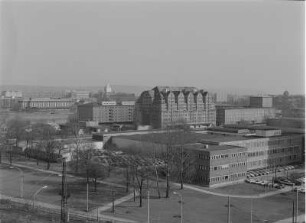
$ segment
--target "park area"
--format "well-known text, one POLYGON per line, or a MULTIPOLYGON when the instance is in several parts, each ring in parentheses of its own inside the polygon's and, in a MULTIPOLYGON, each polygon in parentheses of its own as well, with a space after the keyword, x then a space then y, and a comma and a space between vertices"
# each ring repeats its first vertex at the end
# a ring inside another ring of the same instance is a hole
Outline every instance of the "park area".
MULTIPOLYGON (((46 173, 24 168, 19 168, 23 173, 24 177, 23 190, 23 198, 33 201, 35 193, 39 192, 35 197, 35 202, 39 201, 53 205, 61 206, 61 194, 60 196, 62 176, 54 173, 46 173)), ((114 191, 113 195, 115 200, 116 199, 126 195, 125 188, 121 187, 111 186, 107 184, 98 183, 96 192, 92 182, 89 183, 89 193, 88 201, 89 211, 99 206, 103 206, 106 203, 111 202, 112 198, 112 191, 114 191)), ((74 209, 82 211, 86 211, 87 205, 87 189, 86 180, 75 177, 67 177, 68 192, 70 196, 68 199, 68 207, 74 209)), ((2 194, 14 197, 20 197, 21 173, 17 168, 11 168, 7 165, 2 164, 0 171, 0 190, 2 194)))
MULTIPOLYGON (((185 187, 182 191, 177 184, 171 185, 170 198, 165 198, 165 184, 164 180, 160 179, 160 186, 161 198, 158 198, 156 183, 154 180, 145 181, 143 187, 143 205, 139 208, 139 196, 134 201, 133 197, 115 205, 115 209, 114 214, 110 205, 113 198, 116 200, 133 193, 133 187, 130 185, 130 191, 126 193, 124 173, 118 169, 113 169, 110 176, 98 184, 97 191, 95 191, 94 185, 90 180, 89 191, 89 212, 94 212, 98 206, 100 209, 99 214, 133 220, 140 222, 147 222, 148 216, 148 202, 150 209, 150 222, 165 222, 173 223, 180 222, 181 218, 180 208, 182 207, 183 217, 184 223, 207 222, 211 223, 218 222, 227 222, 228 212, 228 199, 227 195, 255 195, 277 191, 275 188, 266 189, 262 186, 253 184, 243 183, 216 188, 205 188, 198 186, 193 187, 205 191, 198 191, 185 187), (224 194, 224 196, 218 196, 210 193, 224 194), (147 194, 148 189, 150 192, 149 201, 147 194), (182 206, 180 200, 182 195, 182 206), (106 206, 110 208, 101 208, 106 206)), ((33 194, 37 193, 35 197, 35 202, 43 202, 60 207, 61 201, 60 191, 62 178, 60 173, 61 167, 61 163, 56 163, 52 164, 50 170, 46 172, 46 163, 40 162, 38 167, 35 160, 19 157, 15 157, 13 164, 21 164, 30 168, 14 167, 10 168, 8 164, 1 164, 0 169, 0 188, 1 194, 14 197, 20 197, 21 171, 24 175, 23 197, 33 203, 33 194)), ((251 217, 251 201, 252 203, 252 214, 253 222, 275 222, 282 219, 290 218, 292 215, 292 201, 296 199, 296 192, 290 191, 263 198, 242 198, 234 197, 230 198, 230 210, 231 222, 249 222, 251 217)), ((80 177, 76 177, 69 175, 67 178, 68 189, 70 196, 68 200, 68 208, 85 212, 86 210, 86 180, 80 177)), ((30 208, 26 215, 28 219, 33 219, 28 222, 48 222, 48 216, 34 211, 30 208)), ((298 214, 305 214, 305 203, 304 194, 299 195, 298 214)), ((21 208, 14 208, 16 221, 21 222, 16 218, 22 218, 23 213, 21 208)), ((1 219, 5 219, 3 215, 10 213, 6 210, 2 209, 2 214, 1 219)))
MULTIPOLYGON (((230 198, 230 210, 231 222, 250 222, 251 214, 251 201, 252 203, 252 213, 253 222, 275 222, 282 219, 290 218, 292 215, 292 202, 295 198, 296 194, 295 192, 289 192, 285 193, 282 193, 268 197, 255 199, 239 198, 230 198)), ((207 222, 212 223, 227 222, 228 210, 228 197, 224 196, 217 196, 188 189, 181 190, 177 187, 171 190, 176 191, 182 196, 183 202, 183 222, 188 222, 192 223, 197 222, 207 222)), ((150 210, 150 222, 162 222, 175 223, 180 222, 180 195, 172 193, 169 199, 164 198, 158 199, 152 190, 152 195, 149 200, 150 210)), ((146 222, 148 217, 147 207, 148 203, 147 194, 145 196, 144 204, 142 208, 138 208, 138 203, 133 202, 133 200, 128 201, 116 206, 116 208, 114 216, 123 217, 141 222, 146 222)), ((304 196, 301 194, 299 201, 299 214, 305 214, 305 205, 304 196)), ((236 190, 230 189, 231 193, 236 194, 249 185, 239 184, 235 186, 236 190)), ((262 188, 257 185, 252 185, 253 188, 249 189, 249 191, 253 191, 253 189, 262 192, 262 188)), ((226 192, 226 187, 223 187, 223 192, 226 192)), ((108 211, 104 214, 113 214, 108 211)))

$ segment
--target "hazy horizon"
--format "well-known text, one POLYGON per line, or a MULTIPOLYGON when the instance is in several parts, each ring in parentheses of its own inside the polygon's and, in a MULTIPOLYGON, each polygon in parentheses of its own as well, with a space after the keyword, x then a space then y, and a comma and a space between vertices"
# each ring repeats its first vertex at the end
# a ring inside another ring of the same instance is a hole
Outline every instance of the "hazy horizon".
POLYGON ((158 85, 179 86, 193 86, 201 88, 247 89, 274 94, 287 90, 292 94, 304 94, 304 2, 282 1, 221 2, 191 2, 159 1, 155 2, 125 1, 87 1, 40 1, 1 2, 1 60, 0 85, 76 86, 103 86, 107 83, 114 85, 139 86, 154 86, 158 85))

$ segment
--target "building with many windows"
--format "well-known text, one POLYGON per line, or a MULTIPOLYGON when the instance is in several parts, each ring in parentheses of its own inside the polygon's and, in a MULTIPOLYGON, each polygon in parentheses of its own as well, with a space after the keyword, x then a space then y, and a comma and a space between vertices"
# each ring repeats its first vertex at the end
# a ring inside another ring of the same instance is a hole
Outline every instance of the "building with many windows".
POLYGON ((236 124, 244 122, 255 124, 258 123, 265 123, 268 119, 277 117, 279 111, 274 108, 259 108, 243 107, 217 106, 216 113, 216 124, 219 125, 223 125, 236 124))
POLYGON ((21 109, 31 109, 35 108, 40 109, 69 109, 74 103, 75 102, 71 99, 67 98, 31 98, 27 99, 19 100, 18 102, 21 109))
MULTIPOLYGON (((246 171, 263 168, 271 168, 303 162, 304 146, 304 134, 298 134, 283 133, 278 129, 266 128, 262 127, 257 129, 254 133, 243 135, 226 132, 220 132, 200 133, 192 132, 180 134, 178 139, 173 141, 173 148, 183 146, 185 152, 191 154, 193 158, 190 164, 193 168, 190 174, 193 175, 192 182, 202 185, 209 186, 215 186, 229 183, 238 182, 246 178, 246 171)), ((176 135, 167 138, 167 133, 156 133, 152 134, 148 133, 143 135, 128 135, 116 136, 111 138, 111 143, 124 151, 125 148, 137 148, 137 151, 146 150, 151 150, 157 153, 161 151, 165 151, 169 142, 176 135)))
POLYGON ((151 90, 142 92, 136 104, 136 120, 139 125, 150 125, 154 128, 164 128, 168 126, 182 121, 189 125, 192 125, 196 127, 204 125, 208 126, 216 123, 216 113, 215 106, 210 95, 207 91, 197 89, 193 87, 167 87, 157 86, 151 90))
POLYGON ((120 103, 115 102, 117 101, 105 101, 100 104, 96 103, 89 103, 81 105, 79 105, 77 109, 78 119, 80 121, 92 121, 103 124, 106 123, 133 123, 135 119, 135 102, 131 101, 123 101, 120 103))
POLYGON ((211 145, 195 144, 192 144, 184 146, 185 150, 189 152, 194 154, 195 158, 194 166, 196 170, 193 182, 202 185, 208 186, 212 186, 233 183, 245 180, 247 169, 247 155, 246 148, 234 146, 222 145, 211 145))

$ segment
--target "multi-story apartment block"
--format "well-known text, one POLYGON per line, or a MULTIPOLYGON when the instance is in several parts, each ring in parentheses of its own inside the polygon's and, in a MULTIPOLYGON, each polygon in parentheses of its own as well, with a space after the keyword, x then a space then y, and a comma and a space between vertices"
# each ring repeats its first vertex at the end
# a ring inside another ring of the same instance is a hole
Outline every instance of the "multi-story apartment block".
POLYGON ((254 124, 259 123, 263 123, 267 121, 267 119, 271 118, 275 118, 279 112, 279 111, 273 108, 260 108, 240 107, 218 106, 216 108, 216 124, 219 125, 239 124, 241 122, 246 122, 254 124))
POLYGON ((210 95, 207 91, 197 89, 193 87, 165 87, 157 86, 151 90, 143 92, 137 101, 136 109, 137 123, 141 125, 150 125, 154 128, 163 128, 181 121, 183 121, 187 124, 196 126, 216 124, 216 115, 215 106, 210 95))
POLYGON ((115 102, 117 101, 105 101, 100 104, 96 103, 91 103, 80 105, 78 107, 78 117, 79 121, 92 121, 100 123, 129 123, 134 122, 135 118, 135 102, 131 101, 127 102, 123 101, 120 103, 115 102))

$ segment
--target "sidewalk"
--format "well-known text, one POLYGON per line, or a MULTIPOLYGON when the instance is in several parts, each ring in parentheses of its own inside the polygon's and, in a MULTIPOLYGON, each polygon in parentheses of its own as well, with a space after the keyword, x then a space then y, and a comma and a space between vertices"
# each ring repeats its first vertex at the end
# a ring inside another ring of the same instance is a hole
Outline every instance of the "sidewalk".
MULTIPOLYGON (((305 221, 305 214, 301 215, 299 215, 296 223, 304 223, 305 221)), ((284 219, 273 223, 292 223, 292 217, 290 218, 284 219)))
MULTIPOLYGON (((99 217, 99 220, 112 221, 116 222, 133 223, 138 223, 135 221, 123 218, 116 217, 104 215, 99 214, 98 217, 96 213, 87 212, 79 211, 73 209, 69 209, 69 215, 85 218, 96 219, 99 217)), ((40 209, 45 208, 53 210, 59 213, 60 213, 61 209, 61 207, 59 206, 46 203, 37 201, 35 203, 35 208, 40 209)), ((0 199, 5 199, 10 200, 14 202, 24 204, 33 205, 33 201, 32 200, 17 198, 0 194, 0 199)))
MULTIPOLYGON (((100 213, 107 210, 112 208, 113 203, 111 202, 103 206, 96 208, 89 212, 93 214, 97 213, 98 210, 99 212, 100 213)), ((129 194, 114 201, 114 204, 115 206, 131 199, 134 197, 134 193, 130 193, 132 194, 129 194)), ((135 195, 136 197, 140 194, 137 192, 135 192, 135 195)))
MULTIPOLYGON (((253 195, 240 195, 226 194, 218 193, 199 188, 191 185, 185 184, 184 183, 184 188, 200 192, 217 196, 228 197, 236 198, 240 198, 255 199, 262 198, 275 195, 276 194, 288 192, 292 190, 292 187, 286 187, 282 189, 275 191, 264 193, 253 195)), ((179 186, 181 185, 177 183, 173 183, 174 185, 179 186)))
MULTIPOLYGON (((12 166, 14 166, 29 169, 41 172, 57 175, 61 175, 63 173, 56 171, 40 169, 36 168, 21 164, 15 163, 13 163, 12 166)), ((118 187, 125 188, 125 186, 120 184, 113 183, 105 181, 97 180, 98 183, 106 184, 106 185, 118 187)), ((73 174, 66 174, 67 178, 68 177, 79 179, 84 179, 84 178, 72 175, 73 174)), ((9 163, 3 162, 1 164, 10 165, 9 163)))

